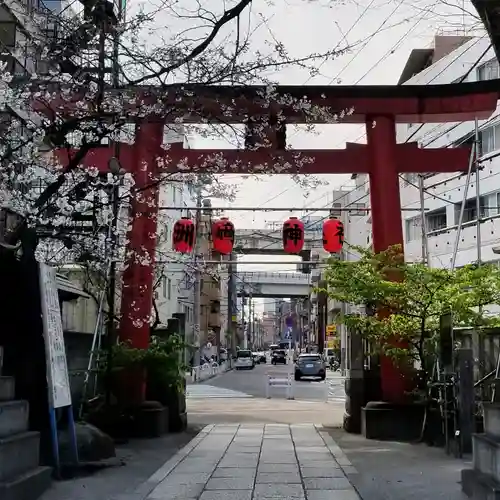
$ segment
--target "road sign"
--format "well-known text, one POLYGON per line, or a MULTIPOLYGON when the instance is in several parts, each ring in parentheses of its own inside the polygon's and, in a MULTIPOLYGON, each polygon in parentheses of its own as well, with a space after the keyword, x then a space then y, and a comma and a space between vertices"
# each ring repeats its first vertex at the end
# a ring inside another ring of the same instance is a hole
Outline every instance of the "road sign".
POLYGON ((327 325, 326 330, 326 334, 329 335, 335 335, 336 333, 337 328, 335 324, 331 324, 333 325, 327 325))

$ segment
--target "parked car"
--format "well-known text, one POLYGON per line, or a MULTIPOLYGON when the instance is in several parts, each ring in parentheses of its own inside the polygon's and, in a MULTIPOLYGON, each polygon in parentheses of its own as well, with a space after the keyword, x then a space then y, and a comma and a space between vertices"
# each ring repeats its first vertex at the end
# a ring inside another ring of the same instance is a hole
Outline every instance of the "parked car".
POLYGON ((325 380, 326 376, 326 366, 324 360, 320 354, 303 354, 299 355, 295 365, 295 380, 299 380, 303 377, 318 377, 322 380, 325 380))
POLYGON ((252 355, 253 355, 254 363, 256 364, 260 364, 260 354, 257 352, 253 352, 252 355))
POLYGON ((235 366, 236 370, 245 369, 253 369, 255 366, 255 364, 252 352, 249 350, 245 350, 241 349, 237 351, 237 356, 235 366))
POLYGON ((259 354, 260 363, 262 363, 266 364, 267 362, 267 357, 265 352, 261 352, 257 353, 259 354))
POLYGON ((286 352, 283 350, 276 350, 272 352, 271 362, 273 365, 277 365, 278 363, 285 364, 286 364, 287 361, 286 356, 286 352))

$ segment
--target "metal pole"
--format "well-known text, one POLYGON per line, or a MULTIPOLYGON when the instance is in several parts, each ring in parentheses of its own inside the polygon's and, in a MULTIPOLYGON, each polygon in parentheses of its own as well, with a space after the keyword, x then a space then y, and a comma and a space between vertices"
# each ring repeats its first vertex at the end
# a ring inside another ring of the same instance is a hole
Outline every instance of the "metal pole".
MULTIPOLYGON (((332 207, 310 207, 306 208, 302 207, 278 207, 262 208, 257 206, 249 207, 235 207, 231 206, 225 207, 206 207, 168 206, 162 206, 157 210, 164 211, 206 211, 241 211, 264 212, 329 212, 333 211, 338 212, 371 212, 372 208, 337 208, 333 209, 332 207)), ((406 211, 411 212, 420 211, 420 208, 414 208, 402 207, 400 211, 406 211)))
POLYGON ((427 223, 425 213, 424 203, 425 199, 424 184, 424 179, 423 175, 419 175, 419 189, 420 201, 421 219, 421 223, 422 243, 421 241, 422 249, 422 262, 426 264, 430 267, 430 262, 428 242, 427 233, 427 223))
POLYGON ((106 296, 105 290, 101 290, 99 298, 99 302, 98 311, 96 322, 94 330, 92 343, 87 369, 84 376, 84 380, 82 390, 82 395, 79 410, 79 418, 82 418, 83 411, 84 405, 86 401, 87 390, 91 371, 93 367, 94 357, 96 355, 95 351, 98 344, 98 337, 100 337, 102 329, 102 314, 105 300, 106 296))
MULTIPOLYGON (((199 367, 201 358, 200 328, 201 318, 201 270, 198 262, 201 256, 200 254, 202 233, 200 230, 201 222, 201 210, 196 210, 196 220, 195 229, 196 233, 194 255, 195 277, 194 286, 193 309, 193 343, 196 347, 196 350, 194 360, 194 365, 199 367)), ((202 203, 202 188, 200 183, 197 187, 196 199, 197 207, 201 209, 202 203)))
MULTIPOLYGON (((215 264, 226 265, 267 265, 287 265, 308 264, 318 264, 318 261, 247 261, 231 260, 227 261, 211 260, 203 260, 198 263, 201 265, 215 264)), ((166 259, 168 260, 160 260, 156 262, 159 264, 180 263, 180 260, 166 259)), ((326 268, 327 263, 323 264, 326 268)), ((186 265, 190 265, 187 262, 186 265)))
POLYGON ((475 170, 476 192, 476 234, 477 256, 477 261, 478 265, 481 265, 482 258, 481 249, 481 219, 482 221, 481 212, 481 207, 480 200, 481 202, 480 191, 480 173, 478 160, 479 154, 479 140, 478 121, 476 117, 475 122, 475 170))
POLYGON ((247 334, 245 326, 245 311, 244 313, 246 298, 246 297, 244 293, 243 291, 242 299, 241 316, 242 331, 243 339, 243 347, 246 351, 247 347, 248 349, 247 334))
POLYGON ((249 299, 249 335, 251 344, 250 348, 254 349, 253 348, 254 344, 254 318, 253 316, 254 312, 254 308, 252 292, 250 290, 249 299))
POLYGON ((451 263, 451 267, 452 271, 455 267, 457 254, 459 246, 464 214, 465 206, 467 200, 468 190, 470 183, 472 171, 472 167, 474 163, 476 144, 474 141, 471 150, 467 174, 462 203, 460 211, 459 219, 457 227, 457 233, 451 263))
POLYGON ((106 396, 106 404, 110 404, 111 400, 112 367, 113 349, 116 343, 115 312, 116 278, 116 264, 117 230, 119 210, 119 190, 118 177, 115 173, 113 177, 113 186, 111 191, 112 201, 112 216, 110 242, 110 261, 107 292, 108 313, 107 324, 107 380, 105 398, 106 396))
MULTIPOLYGON (((107 333, 106 345, 107 349, 107 364, 105 397, 106 405, 110 406, 111 400, 111 394, 113 355, 113 349, 117 341, 116 334, 115 314, 116 302, 116 271, 117 266, 116 251, 118 243, 117 232, 120 203, 120 177, 121 173, 120 156, 120 141, 117 136, 114 145, 114 159, 110 160, 109 167, 113 175, 113 185, 111 189, 112 205, 112 218, 110 232, 110 259, 108 279, 107 295, 108 313, 106 329, 107 333)), ((117 88, 120 83, 120 67, 119 60, 120 30, 115 28, 113 36, 113 44, 111 76, 113 88, 117 88)), ((103 26, 101 31, 100 40, 100 49, 101 53, 99 63, 99 71, 102 72, 102 81, 104 82, 106 68, 105 61, 105 27, 103 26)), ((122 2, 119 2, 117 16, 119 22, 123 17, 122 2)))
MULTIPOLYGON (((232 319, 235 311, 233 300, 233 293, 235 285, 234 278, 234 267, 231 263, 228 266, 228 281, 227 296, 228 306, 227 329, 227 338, 229 339, 230 351, 234 356, 236 352, 235 338, 232 319)), ((230 254, 230 259, 232 259, 232 254, 230 254)))

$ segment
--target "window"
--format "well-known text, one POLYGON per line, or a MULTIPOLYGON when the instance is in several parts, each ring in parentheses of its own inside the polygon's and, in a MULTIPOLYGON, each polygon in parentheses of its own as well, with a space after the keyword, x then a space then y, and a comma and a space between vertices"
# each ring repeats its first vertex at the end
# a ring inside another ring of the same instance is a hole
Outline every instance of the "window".
POLYGON ((493 59, 485 63, 480 66, 477 71, 477 79, 481 81, 488 80, 496 79, 500 78, 500 68, 497 59, 493 59))
POLYGON ((13 48, 16 46, 16 24, 12 22, 0 22, 0 43, 2 47, 13 48))
POLYGON ((336 217, 340 217, 342 212, 341 208, 343 204, 339 203, 334 203, 332 204, 332 208, 330 211, 330 215, 336 217))
POLYGON ((162 294, 165 299, 167 296, 167 279, 164 275, 162 278, 162 294))
POLYGON ((482 155, 487 154, 500 148, 500 125, 494 125, 496 126, 489 127, 480 132, 480 154, 482 155))
POLYGON ((447 227, 446 209, 444 206, 443 208, 426 213, 426 228, 428 232, 437 231, 443 229, 447 227))
POLYGON ((172 286, 171 280, 169 277, 167 280, 167 299, 170 300, 171 298, 171 284, 172 286))
POLYGON ((366 208, 364 203, 352 203, 351 206, 354 210, 350 211, 350 215, 353 216, 363 216, 367 214, 366 210, 364 209, 366 208))
POLYGON ((220 313, 220 302, 218 301, 211 301, 210 306, 210 311, 213 315, 214 314, 220 313))
POLYGON ((485 216, 490 217, 500 215, 500 192, 496 192, 485 196, 485 216))
POLYGON ((406 240, 407 242, 414 241, 422 237, 421 220, 421 216, 416 216, 405 221, 405 226, 406 240))
MULTIPOLYGON (((467 200, 465 204, 464 211, 463 223, 471 222, 477 220, 476 198, 472 198, 467 200)), ((485 197, 480 197, 480 217, 485 217, 486 202, 485 197)), ((457 203, 455 206, 455 223, 458 224, 459 223, 461 208, 462 203, 457 203)))

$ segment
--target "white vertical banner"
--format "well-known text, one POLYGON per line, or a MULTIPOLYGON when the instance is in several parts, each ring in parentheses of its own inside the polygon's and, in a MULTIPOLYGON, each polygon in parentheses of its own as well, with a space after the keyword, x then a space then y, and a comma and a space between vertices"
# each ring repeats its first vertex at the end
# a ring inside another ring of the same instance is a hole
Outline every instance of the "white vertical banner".
POLYGON ((62 324, 61 312, 59 303, 56 274, 55 269, 43 263, 39 263, 39 273, 41 305, 43 324, 49 394, 49 401, 52 408, 57 408, 71 406, 72 403, 62 324))

